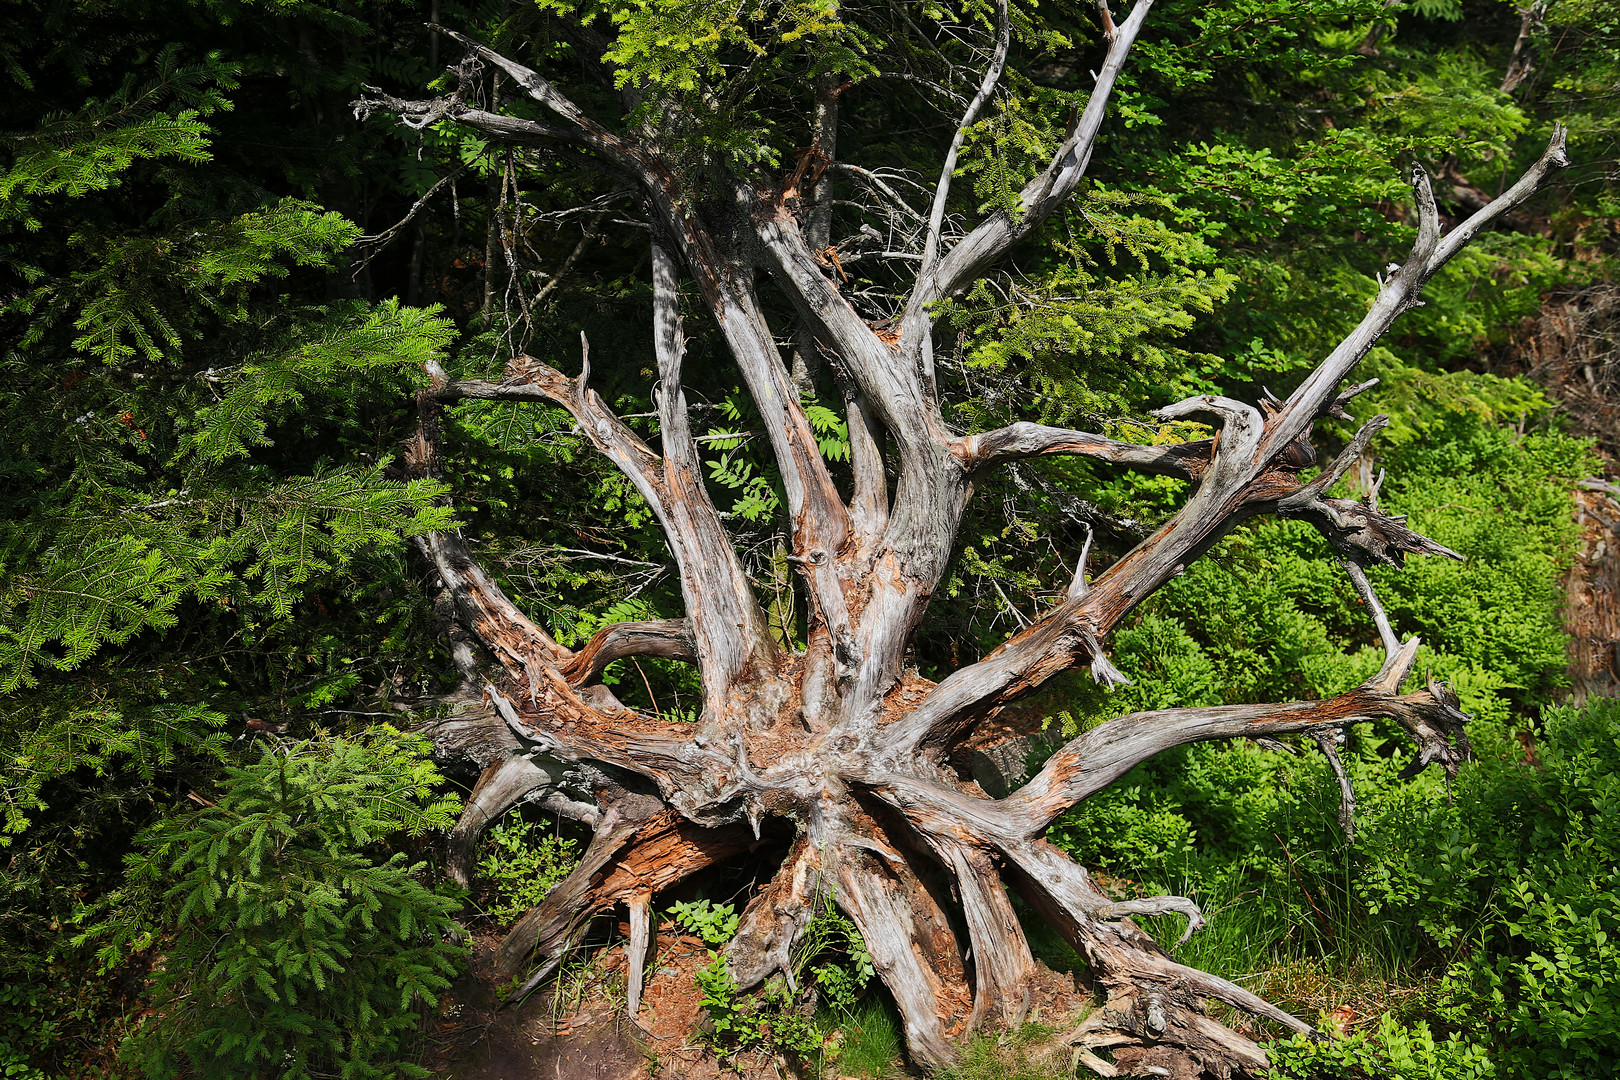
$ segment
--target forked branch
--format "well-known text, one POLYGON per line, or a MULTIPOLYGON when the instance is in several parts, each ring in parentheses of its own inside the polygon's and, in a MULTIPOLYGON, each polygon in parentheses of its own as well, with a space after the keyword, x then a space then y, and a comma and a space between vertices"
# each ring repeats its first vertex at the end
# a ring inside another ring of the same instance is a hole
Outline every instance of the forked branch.
MULTIPOLYGON (((918 276, 901 320, 900 350, 908 356, 922 356, 931 335, 932 305, 958 292, 1017 243, 1028 236, 1073 194, 1084 174, 1106 114, 1111 92, 1152 4, 1152 0, 1137 0, 1128 17, 1115 27, 1093 91, 1075 125, 1044 170, 1025 184, 1019 195, 1019 213, 996 212, 971 231, 934 265, 918 276)), ((1105 2, 1098 5, 1107 25, 1113 25, 1105 2)))
MULTIPOLYGON (((680 574, 691 637, 704 678, 706 712, 719 716, 729 689, 755 661, 768 668, 776 654, 766 620, 732 544, 704 487, 686 419, 685 400, 680 388, 682 347, 671 265, 655 244, 655 265, 661 272, 655 285, 656 348, 663 377, 660 405, 665 453, 659 456, 609 409, 589 385, 589 345, 582 334, 582 374, 574 380, 532 357, 518 356, 510 364, 511 375, 501 383, 468 380, 447 383, 436 392, 438 399, 550 400, 574 415, 581 433, 628 477, 661 523, 680 574)), ((680 657, 674 645, 659 645, 668 656, 680 657)))
POLYGON ((1370 384, 1337 393, 1339 384, 1401 313, 1416 304, 1423 283, 1489 222, 1529 197, 1553 170, 1567 165, 1564 128, 1557 127, 1543 157, 1506 193, 1443 238, 1426 174, 1415 166, 1412 175, 1421 225, 1408 263, 1384 283, 1368 315, 1269 418, 1245 403, 1204 394, 1158 411, 1160 418, 1172 418, 1203 410, 1221 416, 1224 425, 1201 469, 1193 452, 1135 448, 1083 433, 1020 424, 952 444, 959 458, 976 464, 1041 453, 1074 453, 1198 479, 1195 495, 1162 528, 1117 562, 1079 598, 1073 596, 978 663, 959 670, 940 683, 915 712, 891 731, 896 759, 917 748, 936 754, 983 716, 1077 662, 1097 660, 1100 642, 1128 611, 1176 575, 1245 517, 1268 511, 1312 521, 1343 556, 1362 564, 1401 565, 1409 552, 1461 559, 1462 555, 1407 528, 1402 517, 1383 515, 1368 505, 1324 497, 1387 420, 1376 417, 1317 479, 1300 485, 1287 459, 1319 415, 1343 413, 1343 404, 1370 384))
POLYGON ((1420 224, 1418 236, 1406 261, 1393 275, 1383 281, 1376 299, 1359 324, 1307 378, 1269 422, 1261 452, 1267 460, 1303 433, 1311 421, 1333 402, 1336 389, 1401 313, 1416 305, 1423 285, 1481 230, 1531 197, 1554 171, 1568 166, 1565 127, 1556 124, 1546 149, 1536 163, 1500 197, 1487 204, 1442 237, 1429 177, 1420 166, 1413 165, 1411 177, 1420 224))
MULTIPOLYGON (((610 131, 586 115, 582 109, 539 73, 457 32, 430 23, 430 28, 451 38, 473 54, 499 68, 532 99, 566 122, 577 134, 571 139, 602 155, 615 165, 645 180, 650 180, 655 158, 642 147, 610 131)), ((455 119, 470 122, 467 116, 456 116, 455 119)))
POLYGON ((1177 745, 1222 739, 1264 737, 1335 730, 1352 723, 1381 718, 1396 720, 1419 746, 1413 765, 1420 768, 1436 762, 1453 775, 1469 750, 1461 731, 1467 718, 1460 710, 1454 691, 1440 683, 1409 695, 1397 696, 1394 691, 1409 670, 1418 642, 1414 637, 1402 650, 1391 667, 1365 685, 1328 699, 1280 705, 1247 705, 1175 709, 1132 714, 1111 720, 1079 736, 1054 755, 1031 781, 1001 802, 1033 834, 1045 828, 1058 814, 1107 786, 1141 762, 1177 745))
POLYGON ((1191 480, 1197 479, 1207 465, 1213 449, 1213 440, 1153 446, 1130 443, 1078 430, 1061 428, 1021 421, 989 432, 962 437, 953 444, 953 451, 967 469, 977 471, 1010 461, 1043 456, 1078 456, 1130 467, 1139 471, 1191 480))

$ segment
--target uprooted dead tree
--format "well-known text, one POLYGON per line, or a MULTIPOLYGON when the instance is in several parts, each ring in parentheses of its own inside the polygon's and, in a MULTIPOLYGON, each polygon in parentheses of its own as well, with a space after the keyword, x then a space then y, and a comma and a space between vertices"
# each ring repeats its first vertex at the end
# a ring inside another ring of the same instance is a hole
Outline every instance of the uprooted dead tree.
MULTIPOLYGON (((441 725, 439 738, 477 747, 488 765, 451 840, 463 877, 483 827, 523 799, 595 830, 579 868, 512 929, 500 949, 501 975, 531 970, 530 988, 547 978, 597 914, 625 905, 634 939, 645 940, 651 899, 661 890, 752 847, 765 830, 793 837, 779 872, 749 902, 726 958, 744 989, 789 969, 796 937, 829 898, 855 922, 902 1017, 909 1054, 928 1068, 950 1062, 961 1035, 986 1022, 1021 1020, 1036 966, 1006 890, 1015 890, 1086 958, 1104 1003, 1066 1037, 1084 1063, 1112 1075, 1098 1048, 1164 1047, 1217 1076, 1263 1067, 1263 1049, 1206 1012, 1211 1000, 1302 1033, 1313 1029, 1234 983, 1174 962, 1131 918, 1179 912, 1195 930, 1204 920, 1192 901, 1177 897, 1117 902, 1041 834, 1061 814, 1152 756, 1189 742, 1304 734, 1332 755, 1333 736, 1359 721, 1392 720, 1417 744, 1412 767, 1454 770, 1468 751, 1456 695, 1444 684, 1403 692, 1419 642, 1398 640, 1363 571, 1417 554, 1459 558, 1366 499, 1332 498, 1330 491, 1387 420, 1376 416, 1312 480, 1311 426, 1369 386, 1340 386, 1432 276, 1482 229, 1526 200, 1565 159, 1563 131, 1512 188, 1443 234, 1427 175, 1411 169, 1419 230, 1409 257, 1386 275, 1366 316, 1289 397, 1266 408, 1207 394, 1161 408, 1159 418, 1214 417, 1215 438, 1154 447, 1029 422, 964 436, 943 421, 936 378, 933 311, 974 283, 1077 192, 1117 80, 1152 4, 1141 0, 1118 25, 1100 8, 1108 48, 1089 101, 1046 166, 1023 186, 1018 207, 952 233, 943 212, 963 135, 993 91, 1007 56, 1006 9, 918 230, 915 274, 894 325, 876 329, 859 315, 825 257, 828 167, 815 180, 737 174, 725 203, 687 191, 650 124, 621 133, 592 118, 537 71, 450 30, 441 30, 544 110, 540 121, 485 107, 461 94, 409 102, 373 93, 356 107, 418 126, 450 120, 498 142, 550 148, 628 179, 650 218, 658 443, 650 446, 591 389, 589 363, 573 378, 533 356, 516 355, 503 381, 454 380, 432 370, 409 466, 431 475, 439 411, 465 398, 549 403, 571 412, 581 433, 628 478, 659 520, 681 579, 685 618, 608 626, 576 652, 562 646, 504 595, 453 531, 420 542, 465 631, 505 672, 483 686, 490 721, 441 725), (1085 664, 1100 683, 1121 682, 1104 645, 1124 617, 1242 521, 1260 513, 1307 520, 1329 541, 1375 620, 1388 658, 1374 679, 1328 700, 1151 711, 1109 719, 1066 744, 1024 786, 993 800, 950 768, 950 752, 1007 705, 1062 672, 1085 664), (933 683, 908 668, 907 648, 941 580, 976 482, 1009 461, 1070 454, 1191 481, 1193 494, 1169 520, 1091 581, 1083 557, 1061 602, 984 657, 933 683), (793 566, 811 603, 803 649, 782 646, 704 482, 682 387, 684 340, 677 295, 684 277, 700 296, 761 416, 786 496, 793 566), (844 387, 853 484, 836 487, 756 287, 756 270, 787 298, 844 387), (704 689, 700 719, 684 725, 623 707, 600 681, 614 659, 652 655, 697 665, 704 689)), ((837 93, 817 99, 818 154, 836 166, 837 93)), ((645 952, 631 951, 630 996, 635 1009, 645 952)), ((464 639, 457 655, 470 673, 477 659, 464 639)))

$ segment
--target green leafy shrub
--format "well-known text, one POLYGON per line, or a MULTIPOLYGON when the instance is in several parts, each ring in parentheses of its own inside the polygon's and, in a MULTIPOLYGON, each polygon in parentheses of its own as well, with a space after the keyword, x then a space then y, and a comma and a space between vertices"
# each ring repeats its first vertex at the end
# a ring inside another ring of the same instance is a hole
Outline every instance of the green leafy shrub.
POLYGON ((32 1065, 26 1056, 19 1052, 0 1044, 0 1076, 8 1080, 45 1080, 46 1076, 32 1065))
POLYGON ((1478 869, 1467 879, 1490 915, 1477 935, 1477 946, 1450 970, 1448 1019, 1492 1034, 1501 1068, 1509 1075, 1543 1078, 1608 1077, 1620 1075, 1620 952, 1615 941, 1620 934, 1620 700, 1594 700, 1581 709, 1555 708, 1543 712, 1543 734, 1530 759, 1512 752, 1482 761, 1459 792, 1459 821, 1478 869))
POLYGON ((1299 1036, 1267 1047, 1272 1066, 1266 1075, 1271 1080, 1488 1080, 1498 1075, 1486 1047, 1454 1035, 1437 1041, 1426 1024, 1420 1021, 1406 1027, 1385 1014, 1375 1030, 1358 1031, 1341 1038, 1318 1041, 1299 1036))
POLYGON ((806 926, 803 934, 795 947, 794 970, 800 979, 806 971, 812 975, 827 1007, 839 1013, 849 1013, 875 974, 873 961, 855 924, 834 906, 831 896, 827 896, 822 907, 806 926))
POLYGON ((493 892, 494 900, 485 906, 485 912, 500 924, 509 923, 543 901, 548 893, 572 871, 579 858, 576 842, 557 836, 535 836, 535 824, 515 816, 509 821, 492 827, 486 834, 485 850, 477 865, 478 876, 493 892))
POLYGON ((724 956, 717 951, 711 951, 709 963, 697 971, 694 982, 701 993, 700 1006, 707 1016, 712 1043, 723 1052, 733 1047, 749 1047, 762 1041, 768 1030, 765 1025, 757 1002, 744 997, 729 971, 724 956))
POLYGON ((688 902, 675 902, 668 911, 678 925, 690 931, 712 947, 724 945, 735 935, 740 922, 740 916, 733 905, 717 905, 706 899, 700 899, 688 902))
MULTIPOLYGON (((1357 725, 1340 753, 1357 794, 1355 843, 1338 827, 1338 784, 1313 745, 1301 739, 1296 757, 1243 742, 1189 746, 1161 755, 1061 818, 1047 835, 1085 863, 1108 870, 1117 892, 1192 895, 1212 917, 1211 926, 1175 951, 1181 961, 1239 979, 1303 1015, 1348 1001, 1371 1015, 1405 1002, 1375 1030, 1313 1050, 1280 1050, 1279 1076, 1532 1077, 1617 1076, 1620 994, 1612 990, 1620 916, 1620 784, 1616 704, 1602 701, 1578 712, 1549 706, 1566 666, 1559 577, 1574 552, 1569 489, 1589 466, 1587 444, 1556 432, 1521 433, 1499 419, 1540 408, 1538 394, 1521 384, 1477 375, 1418 374, 1385 357, 1384 408, 1403 418, 1381 447, 1390 470, 1383 503, 1411 513, 1415 528, 1466 554, 1468 561, 1420 560, 1372 575, 1399 629, 1423 636, 1422 668, 1457 686, 1477 753, 1452 785, 1436 770, 1400 781, 1411 746, 1386 724, 1357 725), (1418 1017, 1441 1020, 1458 1038, 1433 1039, 1418 1017), (1421 994, 1390 998, 1388 980, 1425 986, 1421 994), (1288 969, 1313 973, 1291 985, 1288 969)), ((1331 696, 1367 678, 1381 660, 1367 616, 1317 536, 1293 523, 1263 521, 1235 534, 1146 604, 1140 618, 1115 636, 1115 661, 1136 683, 1106 697, 1085 687, 1072 707, 1076 726, 1135 709, 1331 696)), ((1168 919, 1151 923, 1161 940, 1174 940, 1183 924, 1168 919)))
POLYGON ((733 905, 719 905, 705 899, 673 903, 669 913, 678 925, 696 934, 710 947, 710 961, 694 977, 709 1021, 711 1044, 722 1053, 764 1045, 791 1057, 815 1075, 843 1050, 845 1035, 831 1023, 816 1021, 817 994, 825 1016, 846 1020, 875 973, 875 967, 855 924, 835 908, 832 897, 827 896, 796 944, 792 959, 795 991, 782 979, 771 979, 758 995, 743 995, 730 973, 719 949, 735 935, 741 918, 733 905))
POLYGON ((390 847, 393 839, 451 825, 457 803, 433 793, 440 779, 419 741, 381 727, 358 737, 319 739, 266 749, 255 763, 227 769, 214 799, 195 811, 169 816, 144 833, 129 861, 129 878, 155 895, 149 922, 124 921, 103 953, 106 961, 156 938, 162 950, 153 986, 154 1015, 125 1045, 126 1060, 151 1077, 276 1077, 292 1080, 335 1075, 355 1080, 427 1073, 398 1059, 423 1003, 434 1004, 463 956, 451 916, 458 902, 418 880, 425 867, 390 847))

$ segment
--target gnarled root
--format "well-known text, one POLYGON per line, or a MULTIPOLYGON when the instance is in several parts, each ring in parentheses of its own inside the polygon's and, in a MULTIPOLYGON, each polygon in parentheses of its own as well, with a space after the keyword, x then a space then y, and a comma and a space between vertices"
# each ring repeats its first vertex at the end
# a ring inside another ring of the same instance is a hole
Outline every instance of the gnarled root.
POLYGON ((902 1016, 908 1050, 915 1061, 929 1069, 949 1064, 955 1056, 944 1025, 956 1013, 967 1014, 961 960, 947 921, 905 860, 874 845, 857 847, 851 843, 833 853, 837 859, 838 903, 860 930, 878 974, 889 989, 902 1016))
POLYGON ((616 904, 654 895, 698 871, 750 849, 756 842, 747 824, 708 828, 691 824, 650 797, 628 794, 607 810, 594 840, 574 871, 511 929, 499 948, 496 972, 501 979, 509 979, 532 959, 539 963, 517 997, 527 994, 555 971, 566 952, 579 941, 593 917, 616 904))
POLYGON ((1173 897, 1122 903, 1114 902, 1094 886, 1085 870, 1041 840, 1017 853, 1020 892, 1084 955, 1104 996, 1104 1005, 1059 1041, 1072 1049, 1072 1059, 1105 1076, 1131 1074, 1097 1056, 1099 1049, 1133 1048, 1131 1069, 1141 1075, 1196 1076, 1206 1074, 1224 1078, 1266 1066, 1267 1058, 1258 1044, 1207 1016, 1203 1002, 1212 998, 1300 1033, 1316 1034, 1308 1025, 1228 980, 1176 963, 1148 936, 1124 915, 1181 911, 1202 922, 1191 902, 1173 897), (1148 1066, 1168 1073, 1138 1071, 1148 1066))
POLYGON ((595 806, 569 797, 559 789, 565 770, 563 765, 551 759, 514 752, 489 765, 482 773, 457 824, 447 838, 447 869, 454 880, 464 888, 470 886, 478 842, 486 829, 519 802, 536 801, 555 814, 593 826, 600 824, 601 814, 595 806))
POLYGON ((814 916, 821 901, 823 862, 820 849, 801 837, 794 844, 778 873, 748 904, 740 920, 738 930, 726 951, 729 972, 741 989, 751 989, 776 974, 782 974, 790 989, 797 990, 792 951, 793 946, 814 916))

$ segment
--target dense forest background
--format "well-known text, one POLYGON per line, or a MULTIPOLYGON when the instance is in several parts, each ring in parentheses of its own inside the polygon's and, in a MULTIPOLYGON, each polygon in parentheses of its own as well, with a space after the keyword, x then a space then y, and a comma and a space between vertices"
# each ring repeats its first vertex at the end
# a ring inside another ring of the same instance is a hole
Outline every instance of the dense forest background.
MULTIPOLYGON (((397 464, 429 365, 479 376, 524 350, 572 372, 588 332, 600 394, 632 418, 650 354, 645 230, 630 192, 566 156, 488 145, 446 120, 416 130, 351 109, 366 87, 415 98, 462 54, 429 20, 514 49, 577 57, 584 86, 604 46, 556 31, 566 1, 8 0, 0 4, 0 358, 5 400, 0 486, 0 1068, 6 1076, 379 1076, 410 1072, 466 950, 453 920, 483 931, 515 917, 572 857, 569 838, 517 820, 498 833, 471 898, 445 881, 437 847, 472 776, 410 734, 460 682, 454 630, 409 539, 458 522, 509 592, 577 644, 607 622, 680 616, 681 597, 655 522, 624 479, 591 460, 560 410, 472 401, 447 414, 442 481, 405 478, 397 464)), ((1569 124, 1572 169, 1450 264, 1364 365, 1369 405, 1394 422, 1348 484, 1379 497, 1468 561, 1421 560, 1373 576, 1398 628, 1423 636, 1422 668, 1458 687, 1477 758, 1451 784, 1436 769, 1396 781, 1408 758, 1377 726, 1362 726, 1339 750, 1359 800, 1347 830, 1338 781, 1316 746, 1200 745, 1163 755, 1058 822, 1050 836, 1127 895, 1174 892, 1200 900, 1212 922, 1177 952, 1344 1036, 1274 1046, 1279 1076, 1592 1077, 1620 1074, 1620 732, 1609 547, 1620 542, 1604 464, 1620 444, 1620 187, 1620 6, 1600 0, 1515 5, 1484 0, 1178 0, 1156 10, 1129 64, 1082 198, 1002 280, 952 303, 947 416, 964 431, 1025 419, 1085 424, 1134 441, 1182 439, 1146 411, 1192 392, 1285 393, 1355 322, 1413 233, 1400 165, 1423 162, 1449 215, 1483 206, 1542 151, 1552 121, 1569 124)), ((1081 677, 1022 704, 1006 726, 1035 761, 1059 736, 1128 710, 1333 695, 1378 670, 1375 629, 1318 535, 1301 524, 1255 520, 1149 602, 1111 645, 1132 685, 1107 692, 1081 677)), ((1172 511, 1185 485, 1075 460, 1025 462, 983 490, 914 660, 922 674, 990 648, 1062 592, 1082 543, 1114 559, 1172 511)), ((1096 38, 1091 7, 1055 4, 1019 33, 1004 92, 967 140, 960 199, 995 206, 1076 105, 1096 38)), ((785 561, 778 484, 751 438, 749 406, 694 325, 689 390, 715 493, 771 600, 773 630, 790 642, 804 614, 785 561)), ((838 19, 832 4, 681 5, 586 4, 651 71, 663 50, 714 54, 838 19), (688 35, 642 33, 680 16, 688 35)), ((892 186, 935 172, 955 126, 919 86, 850 80, 847 129, 892 186)), ((807 135, 770 110, 816 78, 758 46, 757 129, 685 133, 789 171, 807 135)), ((641 660, 609 675, 625 703, 690 718, 700 697, 687 668, 641 660)), ((829 255, 852 292, 885 277, 882 231, 829 255)), ((813 411, 828 459, 848 460, 839 414, 813 411)), ((807 371, 805 399, 836 401, 831 373, 807 371)))

